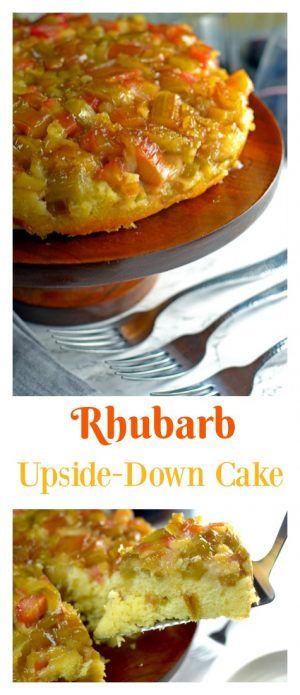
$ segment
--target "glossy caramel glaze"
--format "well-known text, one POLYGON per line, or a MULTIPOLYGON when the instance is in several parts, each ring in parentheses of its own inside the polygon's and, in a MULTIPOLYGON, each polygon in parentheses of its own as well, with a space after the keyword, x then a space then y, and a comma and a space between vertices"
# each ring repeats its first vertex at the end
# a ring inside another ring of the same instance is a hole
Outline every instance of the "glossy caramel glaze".
POLYGON ((219 66, 216 51, 203 43, 187 25, 152 24, 139 15, 110 22, 99 19, 94 23, 88 15, 50 13, 33 22, 16 18, 14 29, 14 135, 14 214, 17 225, 43 238, 53 231, 73 236, 134 226, 135 221, 149 216, 175 203, 197 195, 224 178, 237 161, 252 126, 253 114, 248 105, 248 96, 252 89, 251 80, 242 69, 231 75, 219 66))

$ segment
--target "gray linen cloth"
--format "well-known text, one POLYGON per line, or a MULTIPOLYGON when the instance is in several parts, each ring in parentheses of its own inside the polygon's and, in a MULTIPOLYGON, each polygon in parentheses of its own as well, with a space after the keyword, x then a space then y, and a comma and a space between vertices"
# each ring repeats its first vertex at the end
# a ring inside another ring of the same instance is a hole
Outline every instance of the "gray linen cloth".
POLYGON ((96 391, 84 381, 73 375, 52 358, 24 321, 14 312, 13 323, 14 365, 14 371, 13 392, 15 396, 57 396, 62 395, 73 396, 96 394, 96 391))

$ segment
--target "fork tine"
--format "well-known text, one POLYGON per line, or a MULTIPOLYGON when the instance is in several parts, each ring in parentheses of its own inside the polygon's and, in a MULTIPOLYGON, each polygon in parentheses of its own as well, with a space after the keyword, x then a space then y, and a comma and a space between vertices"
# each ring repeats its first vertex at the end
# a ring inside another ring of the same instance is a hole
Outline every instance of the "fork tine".
POLYGON ((101 338, 97 339, 98 338, 87 340, 89 339, 81 339, 77 338, 71 339, 61 339, 63 338, 56 339, 56 342, 59 343, 72 346, 72 345, 89 346, 95 346, 108 345, 122 342, 125 346, 126 344, 120 336, 112 336, 110 337, 101 338))
POLYGON ((85 344, 84 345, 75 343, 69 344, 71 343, 65 344, 64 342, 56 341, 58 346, 67 350, 75 350, 83 352, 105 352, 105 353, 117 351, 119 352, 123 352, 128 349, 128 345, 124 344, 122 341, 114 342, 101 343, 85 344))
MULTIPOLYGON (((82 352, 100 355, 101 357, 103 354, 104 360, 107 356, 117 354, 123 353, 125 349, 122 345, 122 347, 93 348, 85 349, 87 348, 77 347, 72 347, 71 349, 76 352, 82 352)), ((63 345, 60 345, 61 349, 64 351, 70 350, 70 348, 63 345)))
POLYGON ((128 372, 136 371, 140 369, 143 370, 150 368, 158 368, 161 366, 167 365, 175 361, 167 355, 166 356, 153 358, 146 361, 137 362, 128 364, 125 360, 123 364, 116 365, 117 360, 110 360, 111 364, 109 366, 113 369, 117 369, 117 371, 128 372))
POLYGON ((170 378, 177 375, 186 373, 184 372, 186 371, 175 364, 172 364, 168 366, 161 369, 156 370, 148 370, 144 372, 129 373, 114 372, 126 380, 142 381, 147 380, 155 380, 165 378, 170 378))
MULTIPOLYGON (((177 366, 175 362, 168 359, 163 362, 147 362, 146 364, 142 364, 134 365, 133 369, 131 365, 124 367, 119 367, 115 372, 122 375, 125 374, 151 374, 149 373, 160 371, 164 369, 170 369, 170 367, 175 367, 177 366)), ((115 369, 114 368, 111 364, 111 369, 115 369)))
POLYGON ((204 382, 200 382, 195 384, 177 389, 160 392, 153 392, 149 395, 156 396, 164 396, 197 395, 202 396, 209 395, 219 395, 212 384, 207 384, 204 382))
POLYGON ((161 373, 153 373, 149 375, 121 375, 122 380, 135 381, 141 381, 139 382, 148 381, 155 381, 163 379, 165 380, 173 378, 185 374, 185 370, 178 369, 173 371, 167 372, 165 371, 161 373))
MULTIPOLYGON (((109 347, 110 346, 104 347, 92 347, 87 349, 79 346, 75 346, 71 348, 72 351, 84 353, 88 354, 89 353, 93 353, 101 355, 102 353, 106 358, 110 355, 116 355, 124 352, 124 347, 115 347, 117 346, 109 347)), ((61 345, 60 348, 65 351, 70 351, 70 348, 63 345, 61 345)))
POLYGON ((77 349, 78 351, 87 352, 95 350, 100 350, 107 351, 113 349, 119 349, 124 352, 128 346, 126 346, 121 342, 94 343, 90 344, 86 344, 82 345, 77 343, 67 344, 63 342, 56 342, 59 346, 64 348, 67 350, 72 350, 77 349))
POLYGON ((133 366, 137 365, 144 362, 155 360, 162 357, 166 356, 168 354, 164 350, 159 349, 151 351, 145 353, 140 354, 142 355, 137 355, 119 360, 108 361, 109 364, 114 367, 133 366))
POLYGON ((78 340, 84 339, 88 339, 99 336, 100 337, 104 336, 119 335, 119 331, 117 327, 112 327, 111 331, 106 328, 98 329, 93 331, 77 333, 78 332, 52 332, 52 336, 55 338, 61 338, 67 340, 80 339, 78 340))
POLYGON ((99 331, 104 330, 111 328, 120 326, 124 319, 117 318, 109 318, 111 319, 106 319, 96 324, 90 325, 69 326, 63 327, 56 327, 49 330, 53 334, 60 334, 65 335, 69 334, 74 335, 80 335, 84 333, 88 334, 99 331))
MULTIPOLYGON (((121 375, 132 374, 142 374, 150 372, 157 371, 164 368, 168 368, 171 366, 177 366, 176 362, 170 358, 166 358, 159 361, 153 362, 149 362, 141 364, 135 365, 133 370, 132 366, 118 368, 115 372, 121 375)), ((115 369, 114 366, 110 365, 110 369, 115 369)))

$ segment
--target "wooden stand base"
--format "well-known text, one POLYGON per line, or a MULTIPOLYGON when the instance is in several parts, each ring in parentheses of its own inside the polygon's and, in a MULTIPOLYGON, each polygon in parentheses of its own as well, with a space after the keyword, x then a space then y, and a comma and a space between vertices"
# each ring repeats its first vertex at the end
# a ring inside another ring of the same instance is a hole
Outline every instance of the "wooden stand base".
POLYGON ((96 287, 81 287, 49 290, 24 288, 14 288, 14 309, 22 318, 31 322, 52 325, 76 325, 94 322, 115 316, 131 308, 143 298, 152 288, 156 281, 157 275, 131 281, 109 284, 96 287))

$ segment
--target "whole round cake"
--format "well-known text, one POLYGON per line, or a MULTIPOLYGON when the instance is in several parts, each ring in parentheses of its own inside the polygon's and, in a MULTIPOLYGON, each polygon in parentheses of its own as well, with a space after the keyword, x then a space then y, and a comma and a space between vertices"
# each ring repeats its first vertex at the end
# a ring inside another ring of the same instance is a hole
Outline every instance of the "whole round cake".
POLYGON ((252 88, 251 80, 242 69, 230 75, 219 66, 216 51, 203 43, 187 25, 151 24, 143 16, 132 16, 111 21, 100 18, 95 22, 86 14, 46 14, 33 23, 17 17, 14 23, 14 216, 16 225, 44 238, 52 231, 71 236, 134 227, 135 222, 180 201, 199 195, 226 176, 232 167, 239 165, 238 159, 253 124, 253 113, 247 102, 252 88))

